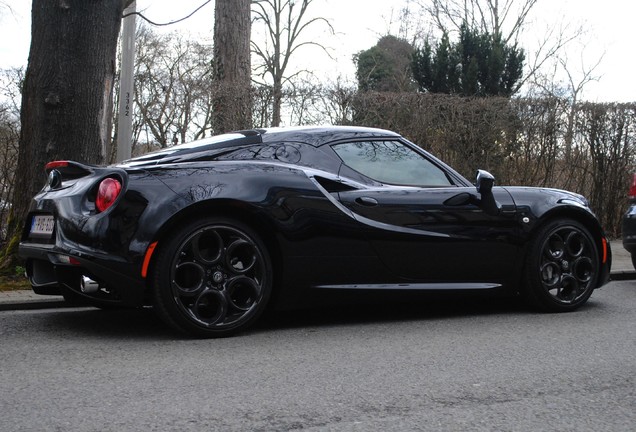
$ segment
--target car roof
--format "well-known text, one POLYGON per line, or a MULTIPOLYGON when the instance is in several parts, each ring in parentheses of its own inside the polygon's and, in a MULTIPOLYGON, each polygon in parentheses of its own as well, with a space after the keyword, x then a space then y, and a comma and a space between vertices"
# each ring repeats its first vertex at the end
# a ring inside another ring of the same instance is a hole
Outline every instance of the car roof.
POLYGON ((300 126, 298 127, 271 128, 265 129, 256 129, 261 135, 263 143, 270 143, 280 141, 297 142, 301 142, 317 146, 336 141, 350 139, 390 137, 396 138, 401 136, 394 132, 377 128, 354 126, 300 126))
POLYGON ((179 159, 198 153, 222 151, 247 145, 270 144, 281 142, 295 142, 305 143, 317 147, 330 142, 343 140, 371 138, 400 138, 399 134, 386 130, 374 128, 354 126, 300 126, 298 127, 263 128, 238 131, 202 139, 166 148, 124 161, 121 165, 130 167, 144 165, 151 165, 179 159))

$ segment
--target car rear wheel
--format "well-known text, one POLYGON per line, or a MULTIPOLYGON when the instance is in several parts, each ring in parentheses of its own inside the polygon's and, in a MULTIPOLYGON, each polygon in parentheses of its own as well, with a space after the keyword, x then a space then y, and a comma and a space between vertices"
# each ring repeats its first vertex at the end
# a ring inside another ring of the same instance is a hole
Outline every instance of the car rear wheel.
POLYGON ((544 311, 557 312, 563 312, 575 310, 587 301, 596 286, 599 275, 599 256, 597 248, 589 231, 581 224, 573 220, 564 218, 552 220, 540 228, 530 246, 524 277, 524 290, 527 298, 531 304, 544 311))
POLYGON ((272 265, 264 243, 252 229, 243 223, 225 218, 216 217, 195 220, 185 225, 167 239, 165 244, 160 244, 153 270, 155 308, 162 319, 174 328, 201 337, 222 337, 244 330, 255 321, 265 308, 272 290, 272 265))

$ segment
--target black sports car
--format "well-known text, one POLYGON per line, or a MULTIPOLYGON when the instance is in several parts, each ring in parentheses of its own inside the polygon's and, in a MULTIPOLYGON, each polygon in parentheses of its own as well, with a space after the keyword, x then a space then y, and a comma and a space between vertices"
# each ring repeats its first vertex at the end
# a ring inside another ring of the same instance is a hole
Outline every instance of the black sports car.
POLYGON ((444 163, 392 131, 357 127, 305 127, 240 131, 161 150, 109 167, 90 166, 66 160, 47 163, 48 183, 34 199, 19 249, 35 293, 64 295, 69 300, 82 298, 99 307, 151 305, 170 326, 203 337, 228 335, 250 326, 269 304, 286 307, 337 292, 357 293, 360 299, 380 291, 489 290, 503 288, 519 292, 533 305, 547 311, 572 311, 586 302, 594 289, 608 282, 612 254, 602 229, 582 196, 554 189, 519 187, 493 187, 494 176, 478 170, 475 186, 444 163))

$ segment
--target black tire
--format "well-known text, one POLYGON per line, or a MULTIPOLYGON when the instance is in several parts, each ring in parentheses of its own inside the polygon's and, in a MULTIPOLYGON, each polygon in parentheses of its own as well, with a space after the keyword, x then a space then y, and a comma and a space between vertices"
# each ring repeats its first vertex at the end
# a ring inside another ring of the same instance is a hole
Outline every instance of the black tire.
POLYGON ((523 285, 525 297, 534 306, 545 312, 566 312, 575 310, 587 301, 596 287, 599 275, 599 253, 592 236, 584 226, 575 220, 564 218, 558 218, 550 221, 540 228, 531 242, 525 268, 523 285))
POLYGON ((634 269, 636 269, 636 254, 629 254, 631 255, 631 259, 634 269))
POLYGON ((212 217, 193 220, 180 228, 160 244, 152 270, 155 309, 160 317, 173 328, 198 337, 225 337, 246 329, 257 319, 264 310, 270 297, 272 289, 272 266, 266 247, 258 235, 248 226, 238 221, 221 217, 212 217))

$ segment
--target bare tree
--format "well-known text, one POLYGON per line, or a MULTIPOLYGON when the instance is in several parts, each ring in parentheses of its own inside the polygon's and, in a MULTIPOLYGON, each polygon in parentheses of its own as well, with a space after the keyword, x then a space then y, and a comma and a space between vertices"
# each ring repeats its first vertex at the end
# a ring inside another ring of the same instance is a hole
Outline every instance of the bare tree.
POLYGON ((25 69, 22 66, 17 68, 11 68, 0 71, 0 96, 2 99, 3 111, 8 111, 19 120, 20 114, 20 107, 22 95, 22 89, 24 82, 25 69))
POLYGON ((543 70, 556 60, 558 62, 561 54, 570 43, 578 39, 584 34, 584 30, 582 26, 578 26, 567 23, 562 23, 555 26, 547 26, 544 32, 537 32, 542 35, 537 42, 534 50, 528 58, 525 75, 519 83, 519 87, 528 83, 535 81, 541 75, 543 70))
POLYGON ((21 128, 15 189, 13 195, 13 204, 9 222, 8 241, 2 251, 2 266, 7 269, 14 262, 16 247, 29 206, 31 198, 42 187, 42 170, 46 162, 57 159, 74 159, 89 163, 101 163, 107 151, 111 132, 112 88, 115 72, 116 47, 123 9, 131 0, 104 0, 96 2, 87 2, 83 0, 67 0, 60 2, 45 0, 32 0, 32 32, 30 53, 25 78, 21 107, 21 124, 30 126, 21 128))
POLYGON ((601 55, 595 65, 587 66, 583 58, 581 58, 581 65, 580 74, 573 72, 570 67, 568 61, 567 56, 560 57, 558 60, 567 77, 567 81, 569 90, 569 111, 567 117, 567 124, 564 142, 565 152, 565 160, 569 161, 571 157, 577 106, 585 86, 591 82, 597 81, 601 78, 595 72, 605 55, 601 55))
MULTIPOLYGON (((580 108, 585 88, 590 83, 600 80, 601 76, 595 73, 604 56, 604 53, 599 56, 594 63, 590 63, 586 60, 585 55, 587 44, 581 42, 578 57, 577 65, 571 60, 578 55, 571 50, 555 53, 555 57, 550 61, 550 69, 544 68, 532 78, 531 82, 534 89, 532 93, 533 97, 542 98, 556 98, 564 105, 565 129, 563 137, 563 148, 564 158, 567 163, 572 163, 572 148, 574 143, 577 112, 580 108)), ((569 187, 567 181, 563 187, 569 187)))
POLYGON ((352 123, 354 101, 357 90, 356 84, 352 82, 344 82, 340 76, 334 80, 317 86, 314 81, 307 80, 300 85, 295 85, 293 93, 289 94, 288 103, 291 107, 291 120, 297 119, 296 124, 338 124, 343 125, 352 123))
POLYGON ((0 1, 0 13, 3 13, 5 10, 11 13, 13 13, 13 10, 9 4, 5 1, 0 1))
POLYGON ((515 43, 527 20, 530 13, 539 0, 429 0, 420 3, 432 18, 441 31, 460 31, 462 24, 466 24, 471 28, 478 29, 482 32, 500 35, 504 44, 515 43))
POLYGON ((636 124, 636 104, 614 104, 582 103, 577 111, 576 131, 581 141, 581 150, 587 152, 587 164, 585 176, 581 178, 581 185, 585 188, 584 194, 589 198, 592 208, 599 212, 599 218, 609 236, 620 236, 620 220, 625 208, 625 193, 634 162, 636 139, 634 132, 636 124))
POLYGON ((328 119, 327 123, 339 125, 351 124, 353 120, 353 106, 356 93, 356 85, 352 82, 344 82, 339 76, 335 82, 329 83, 325 89, 325 94, 322 101, 322 115, 328 119))
POLYGON ((152 138, 161 148, 188 140, 201 138, 212 131, 214 82, 211 53, 212 49, 210 45, 195 42, 176 34, 159 35, 143 27, 138 31, 135 73, 135 111, 138 121, 134 126, 134 137, 138 137, 143 130, 147 129, 152 138))
POLYGON ((215 78, 218 84, 218 88, 215 103, 215 132, 219 133, 237 129, 243 129, 251 127, 251 99, 250 95, 251 79, 250 48, 251 27, 250 6, 250 0, 215 0, 214 50, 214 56, 215 78))
POLYGON ((290 76, 286 75, 290 60, 294 53, 302 47, 311 45, 319 47, 326 52, 325 46, 312 40, 301 39, 301 35, 311 26, 317 23, 324 23, 333 34, 333 29, 328 20, 322 17, 309 17, 306 12, 314 0, 253 0, 253 7, 254 21, 264 24, 266 37, 263 43, 252 42, 252 52, 260 59, 261 63, 257 68, 260 73, 261 77, 271 79, 273 89, 272 118, 272 126, 279 126, 281 121, 281 106, 284 84, 302 71, 297 72, 290 76))
POLYGON ((0 76, 0 244, 6 240, 6 225, 11 207, 11 201, 15 183, 16 161, 18 153, 18 145, 20 133, 20 106, 21 90, 24 78, 24 70, 20 68, 13 68, 1 71, 0 76))

